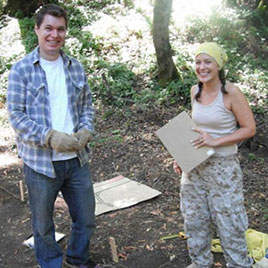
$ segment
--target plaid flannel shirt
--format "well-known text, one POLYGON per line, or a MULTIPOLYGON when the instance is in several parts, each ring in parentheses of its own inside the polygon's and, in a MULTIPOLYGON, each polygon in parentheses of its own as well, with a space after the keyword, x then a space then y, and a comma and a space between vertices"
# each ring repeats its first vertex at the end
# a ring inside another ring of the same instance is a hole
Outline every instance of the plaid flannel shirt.
MULTIPOLYGON (((8 81, 7 102, 8 113, 10 122, 15 131, 19 155, 22 159, 24 163, 37 172, 52 178, 56 177, 52 161, 52 149, 45 146, 45 138, 51 128, 51 123, 48 93, 48 87, 44 70, 41 67, 39 61, 40 57, 39 52, 39 46, 37 48, 13 65, 10 72, 8 81)), ((75 132, 83 127, 93 132, 93 120, 94 114, 91 93, 85 72, 81 64, 76 60, 69 57, 61 51, 61 55, 63 59, 68 95, 68 105, 71 112, 75 132)), ((81 165, 85 164, 89 159, 87 148, 84 148, 77 153, 81 165)))

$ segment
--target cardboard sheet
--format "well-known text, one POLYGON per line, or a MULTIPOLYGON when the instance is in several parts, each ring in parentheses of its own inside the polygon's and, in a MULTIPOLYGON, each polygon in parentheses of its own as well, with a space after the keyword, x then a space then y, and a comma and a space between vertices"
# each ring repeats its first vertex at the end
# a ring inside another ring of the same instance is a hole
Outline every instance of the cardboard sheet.
POLYGON ((205 146, 198 149, 194 148, 190 141, 198 137, 199 133, 193 131, 192 128, 197 127, 193 121, 188 114, 184 111, 177 116, 172 119, 165 125, 156 132, 157 135, 163 143, 169 152, 175 159, 181 168, 185 173, 189 172, 211 156, 215 152, 213 148, 205 146))
POLYGON ((128 207, 136 204, 153 198, 161 194, 162 193, 158 191, 138 182, 129 179, 120 175, 116 177, 93 185, 95 193, 96 207, 96 216, 107 212, 112 211, 119 209, 128 207))

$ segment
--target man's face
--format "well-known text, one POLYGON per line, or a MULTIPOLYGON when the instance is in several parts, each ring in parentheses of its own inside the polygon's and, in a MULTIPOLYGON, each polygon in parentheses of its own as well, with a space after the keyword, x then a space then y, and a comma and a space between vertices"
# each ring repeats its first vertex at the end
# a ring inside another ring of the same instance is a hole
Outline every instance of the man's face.
POLYGON ((64 45, 66 33, 67 31, 65 19, 62 17, 56 17, 51 15, 46 14, 42 23, 39 28, 36 24, 35 29, 35 33, 36 33, 38 37, 38 41, 40 49, 40 56, 45 59, 48 60, 55 60, 58 58, 61 47, 64 45))

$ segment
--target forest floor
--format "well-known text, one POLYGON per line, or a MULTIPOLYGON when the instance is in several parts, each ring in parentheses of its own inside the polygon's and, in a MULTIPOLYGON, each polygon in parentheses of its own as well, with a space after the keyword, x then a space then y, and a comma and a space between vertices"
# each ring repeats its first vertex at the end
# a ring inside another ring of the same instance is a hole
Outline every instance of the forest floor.
MULTIPOLYGON (((180 177, 173 172, 172 165, 172 159, 155 134, 155 131, 180 112, 176 107, 164 108, 151 107, 129 107, 121 110, 112 108, 98 108, 96 115, 96 136, 93 142, 90 162, 94 182, 99 182, 110 179, 119 174, 149 186, 161 192, 161 196, 125 209, 119 210, 101 215, 96 218, 97 227, 91 243, 91 254, 92 258, 107 268, 117 267, 138 268, 185 268, 190 262, 187 251, 186 240, 176 238, 162 241, 161 237, 183 231, 183 220, 179 208, 180 177), (118 264, 112 261, 108 237, 114 237, 117 245, 119 260, 118 264)), ((1 110, 0 147, 0 262, 0 267, 17 268, 34 268, 38 267, 32 250, 21 244, 31 233, 31 217, 27 202, 27 190, 24 202, 20 201, 19 194, 19 181, 24 179, 21 162, 17 157, 13 133, 6 122, 5 110, 1 110)), ((243 144, 238 152, 244 174, 244 184, 245 204, 249 219, 249 227, 262 232, 268 233, 268 210, 267 206, 268 194, 267 188, 268 158, 267 120, 262 118, 258 121, 258 131, 255 138, 243 144)), ((70 227, 70 219, 67 210, 58 207, 55 211, 55 223, 57 231, 66 234, 65 238, 59 243, 65 253, 68 240, 70 227)), ((222 254, 214 254, 217 267, 226 267, 222 254)))

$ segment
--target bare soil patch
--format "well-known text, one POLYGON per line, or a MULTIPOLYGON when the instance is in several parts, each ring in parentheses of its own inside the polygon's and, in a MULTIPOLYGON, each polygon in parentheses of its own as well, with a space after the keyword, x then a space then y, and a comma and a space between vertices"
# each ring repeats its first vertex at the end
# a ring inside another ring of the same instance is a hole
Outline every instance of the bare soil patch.
MULTIPOLYGON (((129 208, 97 216, 97 228, 91 246, 91 257, 106 267, 151 268, 183 268, 190 264, 190 260, 188 256, 186 241, 178 238, 162 241, 160 237, 183 231, 183 221, 179 208, 180 178, 174 174, 172 167, 172 159, 156 136, 154 132, 180 111, 175 107, 166 108, 146 107, 131 107, 120 110, 113 108, 102 108, 97 111, 96 118, 96 136, 92 144, 91 166, 94 181, 98 182, 112 178, 119 174, 147 185, 162 192, 160 196, 156 198, 129 208), (118 248, 119 258, 119 263, 113 263, 108 238, 110 236, 114 237, 118 248)), ((22 245, 23 240, 31 234, 31 217, 27 202, 27 191, 25 203, 19 200, 19 189, 18 184, 23 178, 22 166, 16 155, 12 132, 2 128, 0 142, 0 158, 4 159, 11 158, 4 164, 1 159, 0 177, 0 267, 25 268, 37 268, 33 251, 22 245)), ((268 234, 267 183, 267 166, 268 161, 267 146, 267 123, 262 117, 258 122, 258 132, 255 138, 243 144, 240 150, 239 156, 244 173, 245 203, 249 218, 250 227, 268 234)), ((70 219, 67 211, 58 208, 55 212, 55 222, 57 230, 67 235, 59 244, 66 250, 70 227, 70 219)), ((225 268, 225 264, 221 254, 215 254, 215 262, 225 268)))

